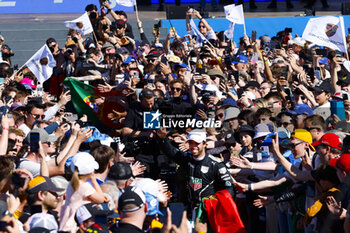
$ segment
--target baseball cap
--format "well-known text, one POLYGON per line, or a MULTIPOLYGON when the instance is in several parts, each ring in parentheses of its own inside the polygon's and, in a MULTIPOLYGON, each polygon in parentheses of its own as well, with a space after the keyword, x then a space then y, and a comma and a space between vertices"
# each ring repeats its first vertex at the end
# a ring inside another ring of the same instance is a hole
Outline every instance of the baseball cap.
POLYGON ((246 85, 245 85, 243 89, 245 89, 251 87, 255 87, 259 89, 260 88, 260 84, 258 82, 254 81, 248 81, 246 85))
POLYGON ((117 162, 111 167, 109 172, 108 175, 108 179, 113 180, 126 180, 132 177, 132 171, 130 166, 129 163, 123 162, 117 162))
POLYGON ((338 80, 336 84, 339 85, 341 85, 343 83, 350 84, 350 76, 348 72, 346 75, 345 73, 342 77, 338 77, 338 80))
POLYGON ((124 60, 123 64, 128 64, 132 62, 136 62, 136 59, 134 57, 130 56, 128 57, 124 60))
POLYGON ((326 133, 321 137, 319 141, 314 142, 312 145, 315 147, 320 145, 323 144, 337 149, 342 150, 342 142, 341 138, 337 135, 333 133, 326 133))
POLYGON ((50 214, 44 213, 36 213, 29 218, 28 221, 30 228, 30 229, 39 228, 43 228, 48 230, 51 232, 57 232, 58 228, 58 226, 57 221, 56 221, 54 216, 50 214))
POLYGON ((302 141, 307 142, 308 142, 312 151, 315 151, 315 149, 312 144, 312 137, 309 131, 308 131, 304 129, 296 129, 291 136, 294 138, 296 138, 302 141))
POLYGON ((299 46, 304 47, 306 42, 306 41, 299 37, 294 38, 291 42, 291 44, 295 44, 299 46))
POLYGON ((247 63, 248 61, 248 57, 244 55, 239 55, 234 58, 233 59, 232 64, 243 63, 247 63))
POLYGON ((225 144, 235 144, 236 142, 235 137, 234 139, 234 134, 230 132, 231 133, 227 133, 227 135, 225 137, 225 144))
POLYGON ((79 176, 80 175, 85 175, 90 174, 99 168, 99 164, 97 163, 92 155, 86 152, 80 152, 73 156, 71 164, 71 169, 73 173, 75 171, 75 167, 77 167, 79 176))
POLYGON ((146 199, 148 210, 146 214, 147 215, 152 215, 159 214, 163 215, 159 210, 159 199, 158 201, 159 189, 158 184, 155 180, 148 178, 144 178, 139 180, 135 183, 135 187, 139 188, 144 192, 146 199))
POLYGON ((125 27, 126 23, 124 20, 119 19, 119 20, 114 21, 113 23, 116 23, 114 24, 118 27, 116 28, 121 27, 125 27))
POLYGON ((221 70, 217 69, 209 69, 207 73, 207 75, 212 76, 219 76, 223 78, 225 78, 225 76, 221 70))
POLYGON ((111 48, 115 48, 115 46, 109 42, 105 42, 107 43, 104 43, 101 49, 104 50, 102 49, 111 48))
POLYGON ((162 54, 157 50, 154 50, 150 51, 146 57, 146 58, 153 57, 158 57, 162 54))
POLYGON ((30 133, 39 133, 40 137, 40 139, 41 143, 52 142, 56 142, 57 140, 57 136, 54 134, 50 134, 50 135, 47 133, 45 129, 40 128, 36 128, 32 130, 31 130, 28 135, 27 134, 26 141, 28 141, 30 144, 30 133))
POLYGON ((342 90, 338 90, 340 91, 335 92, 333 96, 332 97, 333 99, 346 100, 350 100, 350 94, 347 92, 342 90))
POLYGON ((328 62, 328 58, 326 57, 322 57, 319 61, 320 66, 322 64, 327 64, 328 62))
POLYGON ((335 167, 343 171, 347 174, 350 172, 350 154, 344 154, 339 157, 341 158, 335 158, 330 160, 329 163, 330 165, 335 167))
POLYGON ((284 63, 286 63, 284 59, 282 57, 278 57, 273 60, 273 64, 282 63, 286 64, 284 63))
POLYGON ((187 137, 187 141, 191 141, 190 140, 197 142, 197 143, 206 142, 206 132, 201 130, 193 130, 190 132, 189 133, 187 137))
POLYGON ((107 216, 110 211, 100 209, 98 204, 93 203, 89 203, 79 207, 76 212, 75 217, 76 222, 79 224, 89 219, 90 218, 97 216, 107 216))
POLYGON ((230 107, 226 109, 225 108, 224 115, 224 121, 226 121, 230 119, 237 118, 238 114, 239 116, 240 110, 238 108, 234 107, 230 107))
POLYGON ((326 80, 322 80, 315 86, 310 88, 312 89, 312 90, 320 92, 332 93, 334 90, 332 84, 331 85, 330 81, 326 80))
POLYGON ((315 115, 314 114, 312 109, 309 105, 305 104, 298 104, 294 107, 295 108, 287 112, 293 115, 299 115, 303 114, 309 116, 315 115))
POLYGON ((127 186, 125 189, 121 190, 118 202, 118 210, 122 212, 133 212, 139 210, 146 202, 146 198, 144 194, 140 188, 131 186, 127 186), (133 208, 128 209, 124 208, 128 205, 132 205, 133 208))
POLYGON ((22 84, 27 88, 27 86, 31 88, 29 89, 35 89, 36 87, 35 83, 33 82, 35 81, 29 78, 24 78, 19 82, 22 84))
POLYGON ((264 123, 261 123, 255 126, 255 135, 253 139, 256 139, 261 137, 265 137, 272 132, 273 132, 273 128, 272 125, 264 123))
POLYGON ((278 133, 279 143, 281 144, 282 141, 286 139, 289 139, 291 135, 290 131, 286 128, 282 127, 280 127, 275 130, 275 133, 271 133, 267 135, 264 141, 265 142, 260 143, 259 146, 268 146, 272 145, 272 140, 274 136, 278 133))
POLYGON ((230 98, 226 98, 224 101, 223 99, 222 106, 237 106, 237 103, 234 99, 230 98))
POLYGON ((57 187, 52 181, 49 177, 41 176, 37 176, 28 182, 28 190, 26 190, 30 193, 35 193, 41 191, 60 192, 64 191, 64 189, 57 187))

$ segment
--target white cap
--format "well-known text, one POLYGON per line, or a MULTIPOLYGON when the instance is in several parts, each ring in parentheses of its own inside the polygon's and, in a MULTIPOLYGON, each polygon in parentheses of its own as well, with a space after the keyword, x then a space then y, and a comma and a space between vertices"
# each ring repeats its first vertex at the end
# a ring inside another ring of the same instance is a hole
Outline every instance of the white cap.
POLYGON ((291 44, 295 44, 299 46, 304 47, 306 42, 306 41, 299 37, 294 38, 291 42, 291 44))
POLYGON ((217 86, 213 84, 209 84, 207 85, 206 85, 204 90, 209 91, 213 91, 215 92, 217 97, 219 97, 220 100, 222 98, 222 94, 219 90, 217 86))
POLYGON ((30 229, 37 228, 44 228, 50 230, 50 232, 57 232, 58 228, 58 224, 53 215, 45 213, 38 213, 31 216, 28 221, 29 223, 30 229))
POLYGON ((156 197, 158 197, 159 191, 158 183, 154 180, 150 178, 142 178, 136 182, 134 186, 139 188, 145 193, 149 193, 156 197))
POLYGON ((335 98, 339 99, 344 100, 344 98, 342 97, 346 96, 346 97, 345 99, 350 100, 350 96, 348 92, 341 90, 340 90, 336 92, 335 93, 333 96, 333 98, 335 98))
POLYGON ((256 96, 254 95, 255 94, 250 91, 244 91, 243 93, 247 98, 251 100, 255 100, 256 98, 256 96))
POLYGON ((190 132, 189 133, 187 139, 187 141, 192 140, 198 143, 205 142, 206 140, 206 133, 205 131, 193 130, 190 132))
POLYGON ((78 169, 78 174, 81 175, 85 175, 93 173, 93 172, 99 168, 99 164, 97 163, 92 155, 86 152, 80 152, 75 155, 74 155, 72 160, 71 167, 72 172, 74 172, 76 166, 78 169))

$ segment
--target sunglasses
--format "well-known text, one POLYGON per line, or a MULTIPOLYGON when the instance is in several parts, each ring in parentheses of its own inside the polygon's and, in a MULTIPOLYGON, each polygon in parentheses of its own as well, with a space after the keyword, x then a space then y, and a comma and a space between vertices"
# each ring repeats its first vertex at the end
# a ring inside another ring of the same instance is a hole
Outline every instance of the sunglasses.
POLYGON ((295 143, 293 143, 289 144, 290 149, 291 148, 294 148, 300 144, 305 143, 303 141, 301 142, 293 144, 295 143))
POLYGON ((320 128, 316 127, 304 127, 306 130, 310 132, 310 131, 316 129, 317 130, 320 128))
POLYGON ((148 59, 149 62, 155 62, 157 60, 155 59, 148 59))
POLYGON ((38 118, 44 119, 45 117, 45 115, 35 114, 30 114, 36 119, 40 119, 38 118))
POLYGON ((179 92, 182 91, 182 88, 177 88, 171 87, 171 90, 174 91, 175 90, 179 92))
POLYGON ((287 127, 292 124, 294 123, 284 122, 283 121, 282 126, 286 128, 287 127))
POLYGON ((197 27, 199 28, 207 28, 203 25, 199 26, 197 27))

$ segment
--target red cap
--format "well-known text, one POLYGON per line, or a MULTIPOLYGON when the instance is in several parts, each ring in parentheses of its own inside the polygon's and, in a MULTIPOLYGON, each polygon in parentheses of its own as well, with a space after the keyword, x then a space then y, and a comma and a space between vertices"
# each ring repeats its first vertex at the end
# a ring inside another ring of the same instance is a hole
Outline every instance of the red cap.
POLYGON ((327 133, 323 135, 319 141, 312 143, 312 146, 317 146, 323 144, 337 149, 342 150, 342 142, 341 138, 337 135, 333 133, 327 133))
POLYGON ((331 159, 328 164, 341 170, 346 172, 347 175, 350 171, 350 154, 344 154, 339 158, 335 159, 331 159))

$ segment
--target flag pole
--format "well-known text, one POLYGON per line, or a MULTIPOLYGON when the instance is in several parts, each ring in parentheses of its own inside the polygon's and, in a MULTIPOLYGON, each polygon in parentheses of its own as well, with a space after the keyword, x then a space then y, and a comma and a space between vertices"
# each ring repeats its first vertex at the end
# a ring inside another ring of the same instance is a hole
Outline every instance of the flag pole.
POLYGON ((136 18, 138 22, 139 20, 138 9, 137 5, 137 1, 135 1, 135 8, 136 18))
POLYGON ((93 34, 93 36, 96 42, 96 46, 98 43, 98 41, 94 31, 92 32, 93 34))

